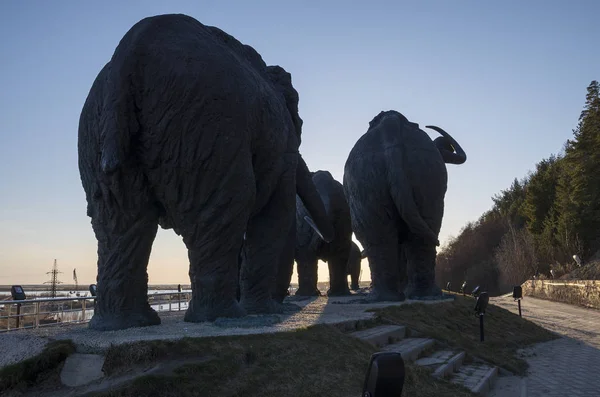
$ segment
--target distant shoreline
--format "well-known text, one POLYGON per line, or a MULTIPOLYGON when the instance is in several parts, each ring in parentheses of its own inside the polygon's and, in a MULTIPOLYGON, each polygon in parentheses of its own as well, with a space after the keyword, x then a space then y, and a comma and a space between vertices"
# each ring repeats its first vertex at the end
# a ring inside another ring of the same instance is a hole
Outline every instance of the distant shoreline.
MULTIPOLYGON (((20 284, 27 294, 28 291, 33 292, 49 291, 49 284, 20 284)), ((178 288, 178 284, 151 284, 148 286, 148 290, 175 290, 178 288)), ((66 291, 71 291, 75 290, 75 284, 61 284, 57 286, 56 290, 61 292, 66 291)), ((0 285, 0 292, 10 292, 12 285, 19 285, 17 284, 11 284, 9 285, 0 285)), ((77 288, 78 291, 87 291, 89 287, 89 284, 79 284, 77 288)), ((181 284, 183 290, 191 290, 191 285, 189 284, 181 284)), ((297 283, 292 283, 291 286, 293 287, 297 287, 297 283)))
MULTIPOLYGON (((22 288, 26 291, 47 291, 50 289, 48 284, 20 284, 22 288)), ((154 284, 148 286, 148 290, 167 289, 177 289, 178 284, 154 284)), ((71 291, 75 289, 75 284, 61 284, 56 287, 56 291, 71 291)), ((12 285, 19 285, 17 284, 12 284, 10 285, 0 285, 0 292, 10 291, 12 285)), ((87 291, 90 284, 80 284, 77 286, 77 290, 83 291, 83 290, 87 291)), ((190 289, 190 284, 181 284, 183 289, 190 289)))

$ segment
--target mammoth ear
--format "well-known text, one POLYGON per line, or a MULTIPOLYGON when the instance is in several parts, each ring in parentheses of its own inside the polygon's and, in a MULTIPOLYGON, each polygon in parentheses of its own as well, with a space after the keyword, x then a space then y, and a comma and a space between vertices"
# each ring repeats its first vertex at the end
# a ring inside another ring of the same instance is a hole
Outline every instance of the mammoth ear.
POLYGON ((299 144, 300 140, 303 122, 299 115, 298 107, 299 99, 299 95, 292 84, 291 74, 281 67, 277 65, 273 66, 268 66, 267 71, 270 79, 279 90, 285 98, 286 106, 289 112, 295 127, 299 144))

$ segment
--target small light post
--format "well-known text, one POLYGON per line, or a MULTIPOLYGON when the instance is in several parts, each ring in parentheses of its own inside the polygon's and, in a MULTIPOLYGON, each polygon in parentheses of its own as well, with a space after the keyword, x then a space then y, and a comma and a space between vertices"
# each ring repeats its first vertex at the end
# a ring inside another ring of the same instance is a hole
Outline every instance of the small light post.
POLYGON ((392 397, 401 396, 405 378, 405 369, 404 362, 400 353, 396 352, 377 352, 372 355, 367 372, 363 388, 362 397, 392 397))
POLYGON ((181 296, 182 288, 181 284, 178 284, 178 310, 181 311, 181 296))
POLYGON ((446 286, 446 290, 449 291, 451 291, 451 282, 448 282, 446 286))
MULTIPOLYGON (((12 286, 11 287, 11 295, 13 300, 17 301, 26 300, 26 295, 23 289, 20 285, 14 285, 12 286)), ((21 307, 21 303, 17 303, 17 311, 16 324, 16 328, 20 328, 21 307)), ((10 321, 10 319, 7 320, 10 321)))
MULTIPOLYGON (((97 286, 96 284, 92 284, 89 286, 89 290, 92 297, 96 297, 97 293, 97 286)), ((96 300, 95 298, 94 301, 94 307, 93 309, 95 314, 96 300)))
POLYGON ((460 293, 461 292, 463 296, 466 296, 465 290, 466 292, 466 287, 467 283, 466 280, 465 280, 462 285, 460 289, 460 293))
POLYGON ((518 302, 518 306, 519 316, 522 317, 521 306, 521 299, 523 298, 522 293, 522 287, 520 286, 514 286, 513 291, 513 299, 514 299, 518 302))
POLYGON ((471 294, 474 297, 478 297, 478 296, 480 292, 480 286, 476 286, 473 290, 471 294))
POLYGON ((489 297, 487 292, 481 292, 477 298, 475 307, 475 311, 478 315, 480 320, 480 341, 484 343, 484 317, 485 311, 489 302, 489 297))

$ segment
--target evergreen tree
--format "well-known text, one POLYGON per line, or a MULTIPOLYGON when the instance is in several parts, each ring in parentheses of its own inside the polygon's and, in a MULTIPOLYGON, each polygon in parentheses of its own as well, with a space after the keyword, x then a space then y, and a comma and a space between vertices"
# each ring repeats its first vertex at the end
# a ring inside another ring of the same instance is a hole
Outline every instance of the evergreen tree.
POLYGON ((568 141, 564 161, 564 172, 559 181, 558 198, 559 216, 557 230, 566 247, 585 257, 591 255, 600 248, 598 233, 600 229, 600 86, 597 81, 592 81, 587 90, 585 107, 580 116, 577 128, 573 131, 574 139, 568 141))
POLYGON ((551 213, 555 203, 558 182, 560 176, 559 157, 552 155, 549 159, 544 159, 536 165, 536 169, 529 179, 525 196, 522 208, 522 212, 526 219, 528 228, 534 235, 540 235, 544 228, 544 224, 547 218, 551 213))
POLYGON ((506 218, 514 225, 518 228, 524 227, 525 221, 525 217, 523 216, 522 209, 526 195, 526 191, 528 182, 527 178, 519 181, 516 177, 509 188, 500 192, 500 194, 495 195, 492 199, 494 203, 494 208, 501 216, 506 218))
POLYGON ((438 253, 438 278, 459 285, 465 278, 469 283, 486 284, 494 289, 504 290, 512 283, 519 283, 536 269, 548 275, 549 267, 556 264, 567 265, 572 261, 572 255, 577 254, 585 261, 600 250, 600 84, 593 80, 587 88, 586 102, 571 139, 566 142, 563 155, 550 157, 539 162, 533 172, 522 180, 515 179, 511 186, 493 197, 494 206, 482 215, 477 222, 470 223, 438 253))

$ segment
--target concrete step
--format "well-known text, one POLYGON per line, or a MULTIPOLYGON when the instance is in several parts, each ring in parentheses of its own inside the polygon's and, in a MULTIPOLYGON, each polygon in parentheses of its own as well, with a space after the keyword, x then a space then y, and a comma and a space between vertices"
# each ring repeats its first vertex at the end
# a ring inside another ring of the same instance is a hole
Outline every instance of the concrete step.
POLYGON ((72 353, 66 360, 60 374, 61 382, 65 385, 71 387, 76 387, 90 383, 103 377, 104 375, 102 368, 103 368, 105 357, 101 355, 93 354, 72 353))
POLYGON ((465 357, 465 352, 459 352, 453 356, 445 363, 441 365, 434 371, 433 376, 438 378, 442 378, 447 377, 458 371, 462 365, 463 361, 465 357))
POLYGON ((350 333, 349 335, 365 341, 377 347, 382 347, 396 342, 403 339, 406 334, 406 329, 404 326, 390 325, 383 325, 350 333))
POLYGON ((474 364, 462 365, 460 368, 449 380, 455 384, 459 384, 469 389, 474 393, 486 396, 492 388, 498 374, 498 367, 480 363, 472 363, 474 364))
POLYGON ((415 363, 418 365, 430 368, 433 370, 433 376, 437 378, 444 378, 449 376, 458 371, 461 366, 465 356, 465 352, 459 352, 451 350, 441 350, 433 353, 426 357, 418 359, 415 363))
POLYGON ((404 361, 413 362, 417 360, 421 355, 424 350, 433 347, 435 344, 435 340, 427 338, 407 338, 399 342, 386 346, 381 350, 385 351, 400 352, 404 361))

